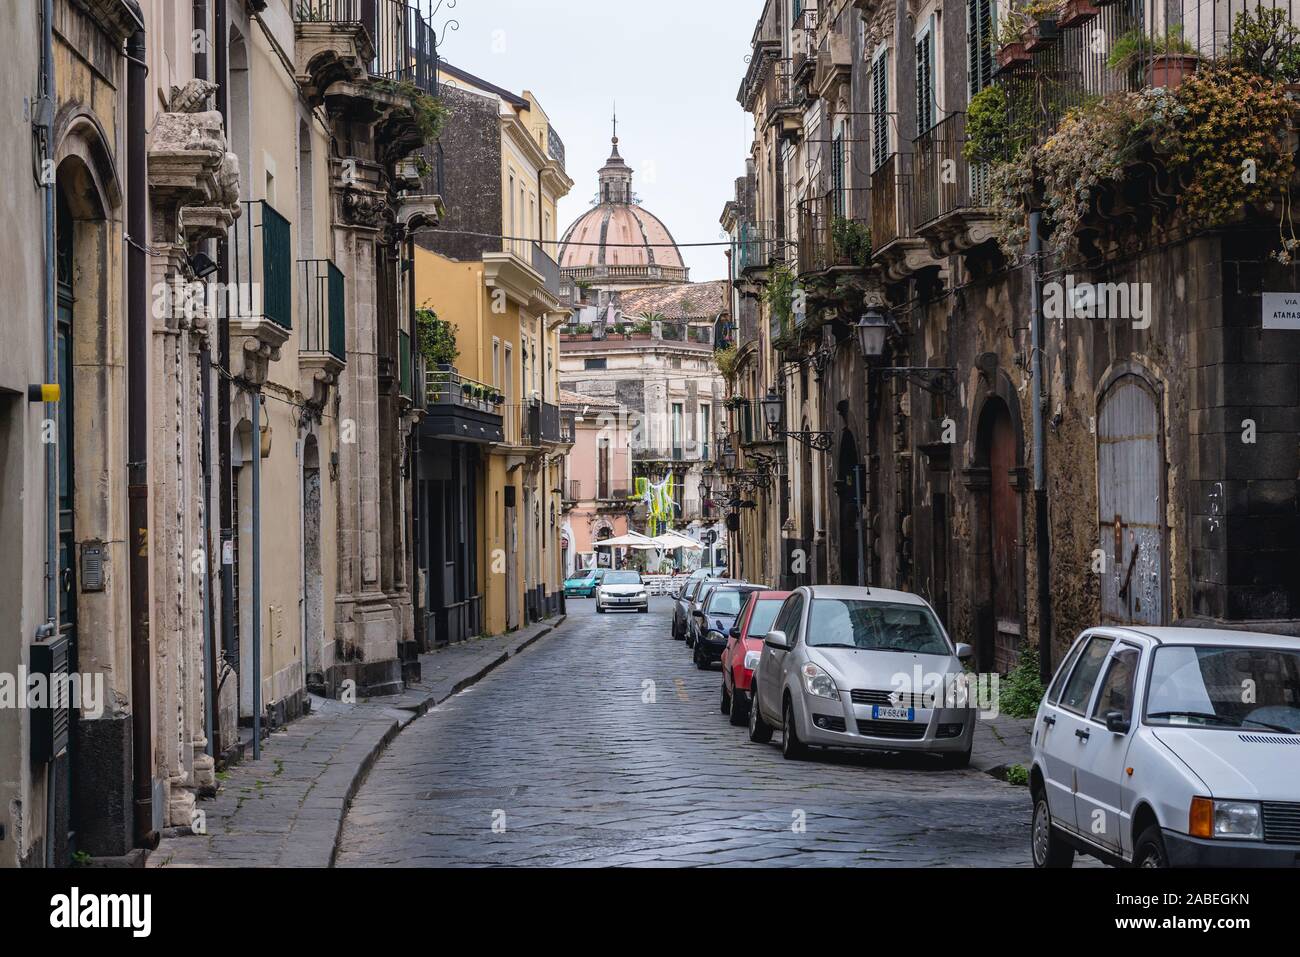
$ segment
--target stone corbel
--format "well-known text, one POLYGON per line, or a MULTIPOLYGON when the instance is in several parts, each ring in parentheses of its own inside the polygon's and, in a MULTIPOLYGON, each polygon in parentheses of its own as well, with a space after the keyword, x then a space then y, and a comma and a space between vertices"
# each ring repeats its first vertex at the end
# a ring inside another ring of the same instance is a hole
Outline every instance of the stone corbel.
POLYGON ((239 319, 233 317, 230 321, 232 345, 238 344, 234 353, 242 357, 242 367, 236 370, 236 377, 258 389, 267 381, 270 363, 280 360, 281 349, 291 335, 289 330, 266 318, 239 319))
POLYGON ((407 234, 426 229, 437 229, 446 213, 446 208, 441 196, 434 194, 402 194, 397 215, 397 222, 407 234))
POLYGON ((300 352, 299 357, 299 366, 304 392, 308 397, 307 404, 318 411, 324 409, 330 397, 331 392, 337 385, 346 363, 329 353, 300 352))

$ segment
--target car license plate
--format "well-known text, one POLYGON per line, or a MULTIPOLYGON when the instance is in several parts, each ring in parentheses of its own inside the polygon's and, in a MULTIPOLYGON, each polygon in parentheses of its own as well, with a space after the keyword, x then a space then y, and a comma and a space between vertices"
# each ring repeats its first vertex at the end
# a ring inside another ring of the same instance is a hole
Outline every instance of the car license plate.
POLYGON ((874 705, 872 714, 873 718, 879 720, 890 720, 907 721, 909 722, 914 720, 914 709, 908 708, 893 708, 874 705))

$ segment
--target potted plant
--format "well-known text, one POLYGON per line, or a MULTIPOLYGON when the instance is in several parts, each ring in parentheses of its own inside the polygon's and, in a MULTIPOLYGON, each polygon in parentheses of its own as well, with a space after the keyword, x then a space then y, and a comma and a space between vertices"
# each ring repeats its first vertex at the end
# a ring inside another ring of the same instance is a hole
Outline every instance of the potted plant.
POLYGON ((1049 45, 1059 39, 1057 4, 1048 0, 1032 0, 1022 9, 1029 22, 1024 39, 1026 51, 1033 51, 1049 45))
POLYGON ((1185 77, 1195 72, 1198 60, 1195 48, 1184 40, 1180 27, 1174 26, 1166 34, 1148 37, 1139 27, 1127 32, 1116 41, 1107 60, 1107 66, 1122 73, 1130 71, 1146 63, 1148 85, 1172 90, 1177 88, 1185 77))
POLYGON ((1062 28, 1078 26, 1083 24, 1094 18, 1100 12, 1099 7, 1106 0, 1066 0, 1058 18, 1058 26, 1062 28))
POLYGON ((1032 62, 1032 56, 1026 47, 1025 38, 1028 27, 1027 17, 1018 10, 1009 10, 998 26, 996 35, 997 49, 996 57, 1000 71, 1010 71, 1020 65, 1032 62))

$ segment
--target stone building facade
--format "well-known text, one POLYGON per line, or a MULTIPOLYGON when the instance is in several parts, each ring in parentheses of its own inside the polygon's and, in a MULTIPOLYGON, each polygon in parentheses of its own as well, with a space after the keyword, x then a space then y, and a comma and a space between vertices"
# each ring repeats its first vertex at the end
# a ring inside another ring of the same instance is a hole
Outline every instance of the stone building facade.
POLYGON ((989 163, 966 155, 971 100, 985 88, 1050 90, 1030 117, 1030 143, 1039 144, 1066 118, 1060 103, 1092 91, 1152 90, 1150 74, 1117 77, 1090 59, 1079 38, 1098 25, 1109 35, 1178 29, 1207 70, 1220 58, 1231 22, 1226 4, 1213 4, 1214 32, 1167 12, 1148 24, 1140 5, 1121 4, 1072 13, 1056 35, 1028 52, 995 46, 990 27, 1008 12, 1002 4, 835 2, 765 2, 739 100, 755 119, 754 147, 722 220, 735 239, 732 259, 738 334, 731 441, 741 465, 773 476, 732 540, 741 574, 783 584, 859 581, 917 591, 934 604, 957 639, 976 645, 981 668, 1009 669, 1026 649, 1043 649, 1046 669, 1080 629, 1097 622, 1224 625, 1295 633, 1300 616, 1296 578, 1296 333, 1268 321, 1270 296, 1296 291, 1300 274, 1278 258, 1277 208, 1268 199, 1213 231, 1192 226, 1157 161, 1126 167, 1119 197, 1104 193, 1075 237, 1042 230, 1042 254, 1004 242, 989 163), (778 429, 767 428, 763 400, 771 396, 781 412, 778 429), (1085 307, 1109 299, 1126 313, 1085 307))
MULTIPOLYGON (((38 224, 48 194, 54 238, 47 246, 34 231, 4 259, 21 317, 1 332, 5 487, 0 535, 19 546, 0 572, 8 632, 0 644, 0 670, 8 677, 51 661, 101 691, 61 716, 48 709, 0 709, 0 865, 65 865, 76 852, 103 859, 131 857, 167 828, 191 826, 196 797, 214 788, 216 768, 252 747, 251 725, 263 733, 303 712, 309 692, 377 694, 401 691, 416 640, 411 598, 410 436, 421 415, 412 392, 410 234, 435 224, 442 208, 432 167, 411 157, 432 151, 436 58, 431 27, 413 5, 384 0, 370 23, 359 6, 274 1, 255 5, 124 0, 55 0, 48 25, 30 3, 3 14, 7 77, 37 139, 34 181, 3 191, 10 213, 38 224), (49 100, 42 100, 42 41, 49 30, 49 100), (374 45, 385 29, 396 31, 387 62, 374 45), (67 740, 44 732, 67 717, 67 740)), ((16 135, 12 147, 30 158, 32 143, 16 135)))

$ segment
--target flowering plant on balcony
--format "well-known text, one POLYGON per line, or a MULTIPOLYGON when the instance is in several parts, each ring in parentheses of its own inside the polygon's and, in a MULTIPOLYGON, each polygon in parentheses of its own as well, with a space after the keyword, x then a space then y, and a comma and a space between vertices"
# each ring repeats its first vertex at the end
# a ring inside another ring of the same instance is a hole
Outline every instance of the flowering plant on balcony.
POLYGON ((1165 213, 1178 212, 1191 229, 1209 229, 1231 223, 1250 209, 1280 211, 1283 262, 1300 246, 1289 223, 1290 187, 1295 171, 1291 105, 1282 84, 1239 67, 1225 66, 1189 75, 1177 89, 1157 87, 1107 96, 1069 112, 1051 136, 1019 157, 994 164, 991 180, 999 222, 998 237, 1005 252, 1016 255, 1026 239, 1025 210, 1028 198, 1041 194, 1042 208, 1052 228, 1051 245, 1058 251, 1077 245, 1080 235, 1095 228, 1124 185, 1153 174, 1171 180, 1159 193, 1170 198, 1165 213))
POLYGON ((783 338, 791 331, 796 280, 793 272, 787 264, 782 263, 775 266, 772 270, 764 295, 772 315, 776 319, 783 338))

